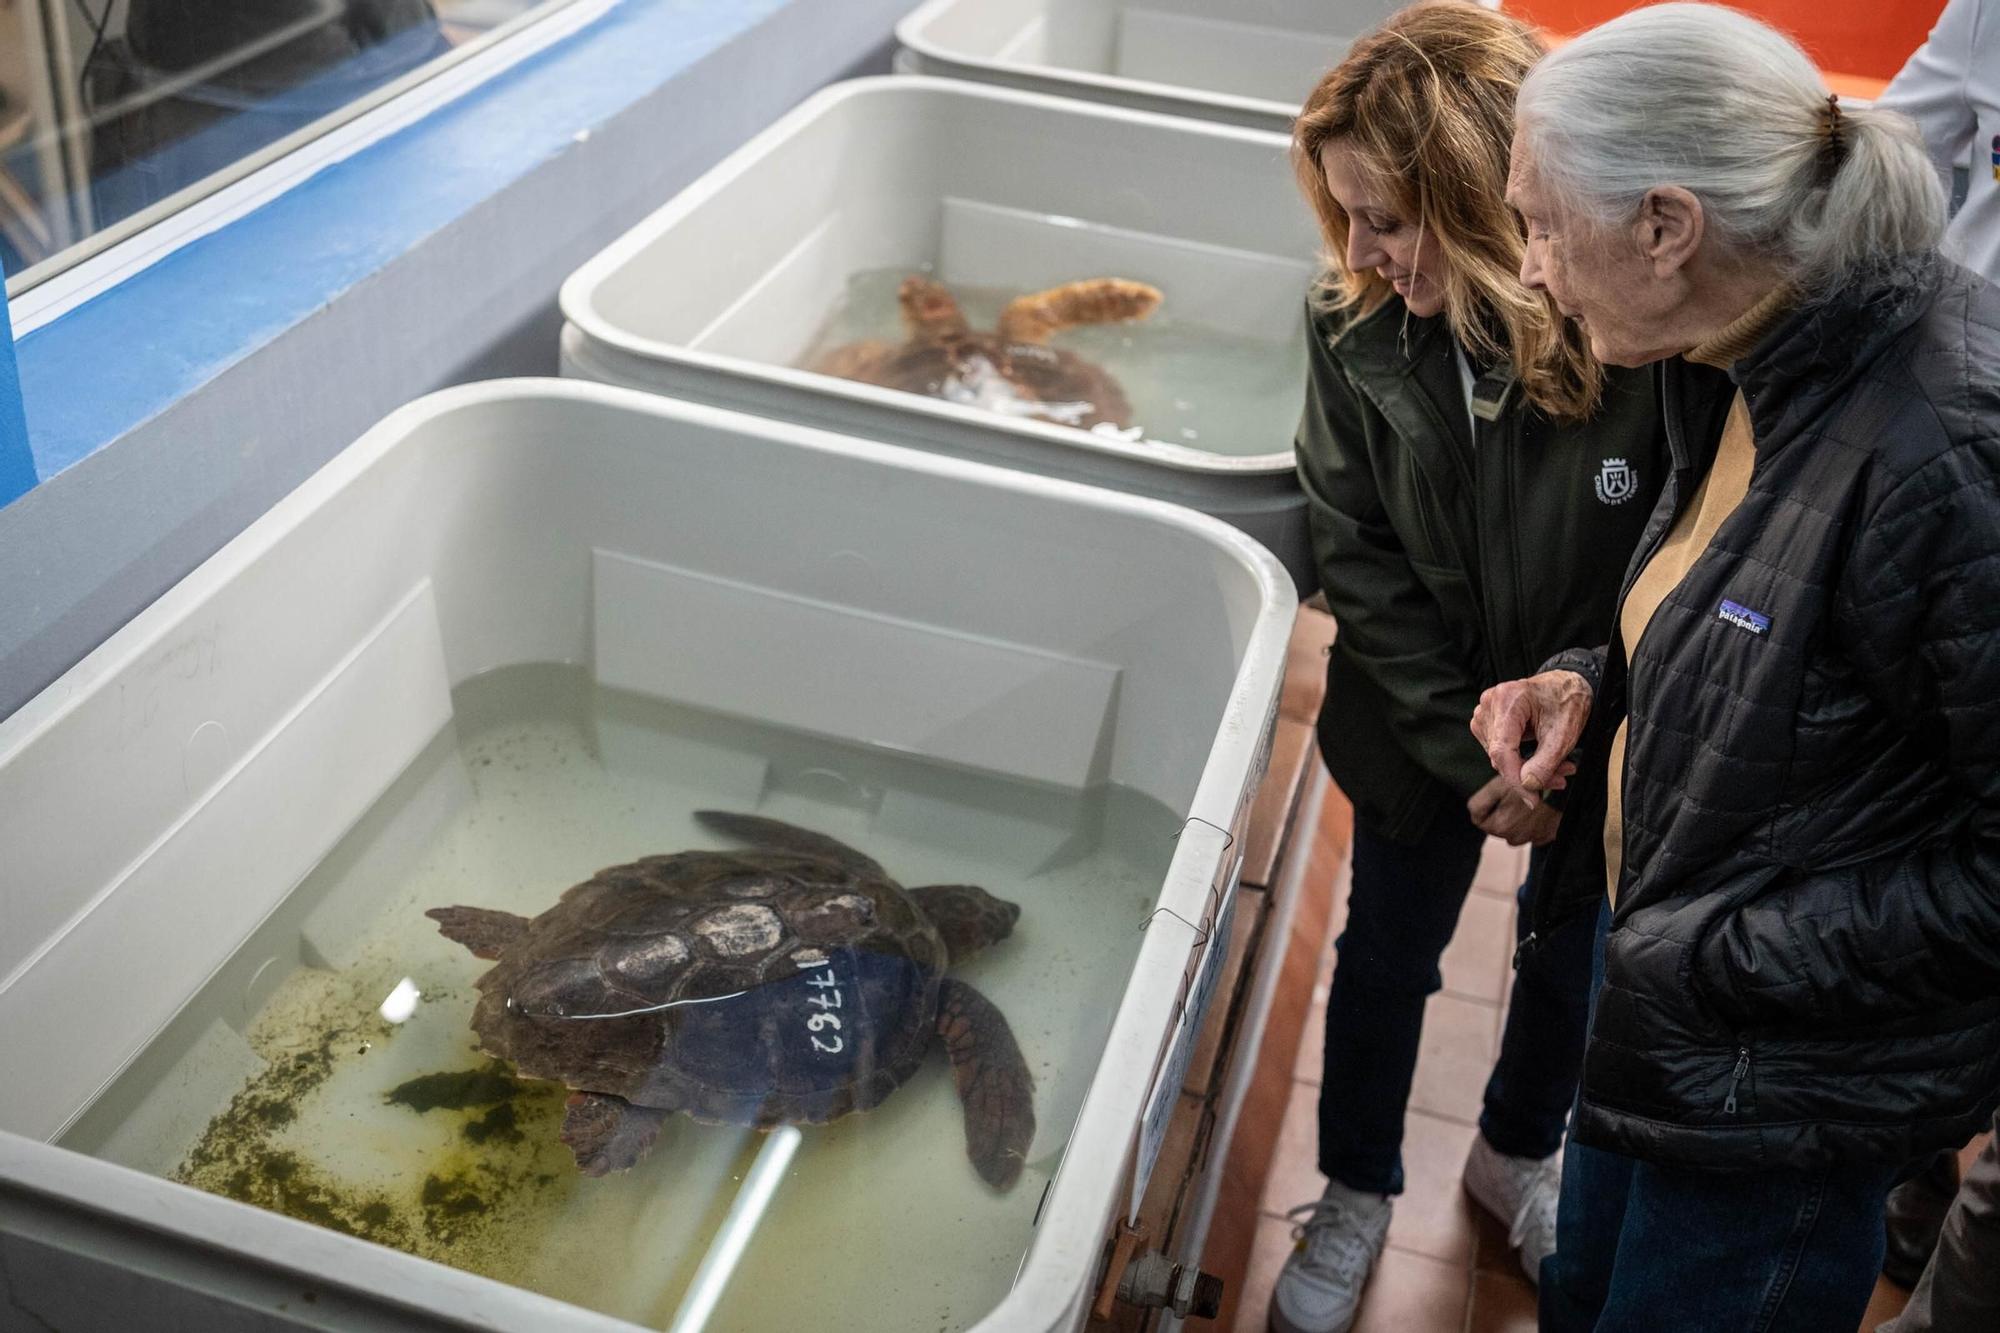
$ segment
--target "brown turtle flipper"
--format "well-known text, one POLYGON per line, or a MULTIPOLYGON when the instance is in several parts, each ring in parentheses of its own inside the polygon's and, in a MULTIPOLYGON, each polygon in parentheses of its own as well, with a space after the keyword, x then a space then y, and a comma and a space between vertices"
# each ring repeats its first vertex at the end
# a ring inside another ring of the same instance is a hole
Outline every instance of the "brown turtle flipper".
POLYGON ((579 1091, 569 1098, 560 1137, 573 1153, 580 1171, 587 1176, 600 1177, 612 1170, 627 1170, 645 1156, 656 1140, 668 1112, 654 1108, 636 1106, 617 1096, 579 1091))
POLYGON ((967 984, 946 977, 941 984, 937 1029, 952 1065, 955 1084, 964 1109, 968 1156, 981 1176, 997 1189, 1009 1189, 1018 1178, 1035 1131, 1032 1078, 1004 1016, 987 1000, 967 984))
POLYGON ((958 302, 943 285, 929 278, 913 276, 903 282, 899 290, 899 299, 907 332, 914 339, 937 339, 968 332, 968 325, 958 302))
POLYGON ((869 339, 836 347, 811 364, 809 368, 818 373, 869 383, 879 383, 883 367, 896 349, 896 345, 880 340, 869 339))
POLYGON ((693 815, 702 826, 755 846, 813 856, 832 861, 857 873, 876 878, 889 878, 879 863, 834 838, 763 816, 712 810, 697 810, 693 815))
POLYGON ((914 888, 907 891, 938 931, 947 946, 949 962, 955 966, 981 949, 1007 938, 1020 914, 1019 906, 997 898, 976 886, 962 885, 934 885, 914 888))
POLYGON ((424 914, 438 922, 440 931, 445 937, 465 946, 478 958, 489 960, 497 959, 508 944, 522 936, 530 924, 529 918, 493 909, 464 906, 432 908, 424 914))
POLYGON ((998 323, 998 335, 1008 343, 1042 344, 1056 332, 1073 326, 1142 319, 1150 315, 1163 300, 1160 290, 1146 284, 1122 279, 1104 278, 1070 283, 1015 299, 1003 310, 998 323))

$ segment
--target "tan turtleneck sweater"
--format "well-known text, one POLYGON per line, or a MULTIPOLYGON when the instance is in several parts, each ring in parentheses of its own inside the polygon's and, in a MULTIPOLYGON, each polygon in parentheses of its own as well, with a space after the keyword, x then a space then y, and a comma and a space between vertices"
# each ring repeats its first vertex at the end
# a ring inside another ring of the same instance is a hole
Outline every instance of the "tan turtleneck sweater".
MULTIPOLYGON (((1628 660, 1635 656, 1643 634, 1657 610, 1708 547, 1717 531, 1746 495, 1755 459, 1753 431, 1745 399, 1739 390, 1732 404, 1714 462, 1675 524, 1634 581, 1619 610, 1619 625, 1628 660)), ((1796 304, 1796 292, 1788 285, 1776 289, 1721 332, 1685 354, 1687 361, 1727 368, 1755 347, 1796 304)), ((1604 835, 1608 894, 1615 908, 1623 854, 1622 785, 1627 737, 1627 725, 1622 721, 1611 745, 1604 835)))

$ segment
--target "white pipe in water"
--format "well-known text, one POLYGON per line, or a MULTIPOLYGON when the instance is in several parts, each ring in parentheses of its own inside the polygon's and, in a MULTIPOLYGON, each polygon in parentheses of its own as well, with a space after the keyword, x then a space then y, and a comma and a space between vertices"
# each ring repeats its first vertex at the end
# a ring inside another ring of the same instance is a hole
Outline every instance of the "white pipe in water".
POLYGON ((702 1333, 712 1315, 802 1140, 801 1130, 787 1124, 769 1132, 713 1243, 704 1257, 669 1328, 667 1333, 702 1333))

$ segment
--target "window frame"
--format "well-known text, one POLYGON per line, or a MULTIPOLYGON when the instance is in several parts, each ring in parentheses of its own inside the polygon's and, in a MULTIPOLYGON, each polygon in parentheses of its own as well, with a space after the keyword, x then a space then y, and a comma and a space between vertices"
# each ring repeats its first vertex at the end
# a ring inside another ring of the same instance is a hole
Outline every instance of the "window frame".
MULTIPOLYGON (((567 36, 610 8, 614 0, 537 0, 530 9, 240 159, 6 277, 5 292, 12 305, 17 338, 194 239, 234 220, 319 170, 381 138, 567 36)), ((58 133, 58 152, 73 157, 90 128, 86 120, 74 119, 58 133)), ((58 90, 58 114, 81 115, 74 88, 58 90)), ((28 0, 26 5, 51 13, 63 0, 28 0)))

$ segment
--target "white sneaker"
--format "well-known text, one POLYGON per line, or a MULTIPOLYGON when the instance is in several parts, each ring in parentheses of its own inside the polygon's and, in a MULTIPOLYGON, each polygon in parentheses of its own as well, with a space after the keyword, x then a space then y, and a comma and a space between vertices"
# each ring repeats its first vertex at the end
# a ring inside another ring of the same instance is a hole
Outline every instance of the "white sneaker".
POLYGON ((1561 1178, 1561 1151, 1541 1159, 1501 1154, 1481 1135, 1476 1135, 1463 1171, 1463 1188, 1471 1198, 1508 1227, 1509 1245, 1518 1251, 1520 1264, 1531 1282, 1538 1283, 1542 1260, 1556 1249, 1556 1220, 1561 1178))
POLYGON ((1329 1181, 1322 1199, 1292 1209, 1287 1215, 1295 1220, 1296 1244, 1274 1287, 1268 1319, 1272 1333, 1345 1333, 1352 1325, 1365 1283, 1384 1246, 1392 1209, 1388 1198, 1329 1181))

